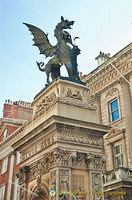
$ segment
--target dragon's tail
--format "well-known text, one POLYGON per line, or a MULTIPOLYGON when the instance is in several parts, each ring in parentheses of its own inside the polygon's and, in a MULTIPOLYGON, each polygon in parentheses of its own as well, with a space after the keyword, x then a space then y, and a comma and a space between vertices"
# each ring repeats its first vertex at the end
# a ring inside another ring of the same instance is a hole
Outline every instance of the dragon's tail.
POLYGON ((41 67, 44 66, 44 62, 40 62, 40 63, 36 61, 38 67, 40 71, 46 71, 44 70, 46 69, 41 67))

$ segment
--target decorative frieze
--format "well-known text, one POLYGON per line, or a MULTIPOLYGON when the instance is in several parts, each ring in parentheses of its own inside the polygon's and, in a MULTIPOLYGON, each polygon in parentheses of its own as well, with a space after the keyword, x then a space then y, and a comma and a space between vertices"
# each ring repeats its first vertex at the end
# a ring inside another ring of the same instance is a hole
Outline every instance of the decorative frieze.
POLYGON ((73 133, 69 132, 71 133, 64 133, 64 130, 63 133, 59 132, 58 139, 62 141, 65 141, 78 143, 85 144, 94 145, 101 146, 103 145, 103 141, 102 137, 91 135, 93 134, 87 135, 77 135, 73 133))
MULTIPOLYGON (((59 149, 55 149, 53 150, 46 154, 45 153, 42 159, 34 163, 32 167, 31 165, 30 168, 28 175, 28 181, 30 181, 37 178, 38 175, 40 175, 48 173, 52 168, 57 166, 64 167, 73 167, 77 169, 89 169, 87 168, 94 169, 98 169, 102 170, 104 166, 105 160, 103 156, 98 154, 94 154, 90 153, 90 154, 78 152, 76 151, 71 151, 59 149)), ((21 179, 21 182, 24 182, 25 180, 26 179, 21 179)), ((21 177, 23 178, 22 175, 21 177)))

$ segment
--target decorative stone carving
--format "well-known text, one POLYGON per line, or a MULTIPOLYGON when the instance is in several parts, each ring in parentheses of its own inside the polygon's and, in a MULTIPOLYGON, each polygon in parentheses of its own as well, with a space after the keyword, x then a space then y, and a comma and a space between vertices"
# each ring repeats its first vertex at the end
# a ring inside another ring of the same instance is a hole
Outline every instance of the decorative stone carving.
POLYGON ((46 97, 41 99, 41 101, 37 103, 36 108, 37 106, 36 112, 34 118, 36 118, 48 110, 53 106, 56 104, 57 100, 56 94, 53 92, 48 96, 46 96, 46 97))
POLYGON ((69 188, 68 186, 69 184, 69 171, 67 170, 60 170, 60 190, 64 190, 62 191, 67 190, 68 192, 69 188))
POLYGON ((106 173, 108 174, 103 174, 103 182, 106 183, 111 181, 116 180, 116 175, 114 169, 113 171, 106 173))
POLYGON ((76 156, 72 157, 72 164, 74 167, 83 168, 81 167, 86 168, 86 164, 85 160, 86 154, 82 153, 76 152, 76 156))
POLYGON ((114 93, 120 91, 116 88, 112 88, 107 92, 106 97, 111 96, 113 96, 114 93))
POLYGON ((76 106, 80 108, 83 108, 96 111, 96 109, 97 109, 95 105, 90 104, 86 103, 82 103, 84 102, 77 100, 79 99, 75 99, 71 98, 69 99, 66 97, 59 97, 58 100, 58 102, 69 105, 76 106))
MULTIPOLYGON (((60 140, 66 141, 79 143, 86 144, 101 146, 103 145, 103 141, 101 137, 90 135, 86 136, 80 135, 75 135, 75 133, 70 133, 72 132, 68 133, 64 133, 65 130, 60 131, 62 130, 60 130, 58 137, 59 141, 60 140)), ((74 130, 71 131, 74 132, 74 130)))
POLYGON ((80 91, 76 90, 71 90, 73 89, 68 88, 66 95, 68 97, 75 99, 82 100, 82 97, 80 91))
POLYGON ((105 160, 103 156, 98 154, 89 154, 73 151, 72 152, 67 150, 57 149, 55 149, 50 152, 44 155, 43 158, 35 163, 34 165, 30 167, 30 170, 28 176, 28 181, 30 181, 38 177, 38 175, 41 175, 49 172, 49 170, 56 166, 68 167, 81 168, 88 169, 86 168, 98 169, 102 169, 104 168, 105 160))
POLYGON ((20 200, 24 200, 24 194, 25 192, 23 188, 20 188, 20 200))
POLYGON ((19 178, 19 184, 22 184, 27 182, 28 172, 29 174, 29 167, 27 166, 23 166, 25 167, 20 168, 18 174, 17 175, 19 178))
POLYGON ((94 169, 104 169, 105 167, 105 160, 106 160, 104 156, 97 154, 88 153, 86 158, 86 162, 88 167, 94 169))
POLYGON ((50 178, 51 182, 51 189, 57 190, 56 189, 56 170, 55 170, 51 172, 51 180, 50 178))
POLYGON ((69 197, 67 195, 63 193, 63 191, 69 191, 69 171, 67 170, 60 170, 60 191, 62 191, 62 195, 61 193, 60 196, 60 200, 66 199, 69 197))
POLYGON ((93 173, 91 174, 92 178, 92 189, 93 193, 96 192, 101 192, 102 191, 101 180, 101 174, 97 173, 93 173))

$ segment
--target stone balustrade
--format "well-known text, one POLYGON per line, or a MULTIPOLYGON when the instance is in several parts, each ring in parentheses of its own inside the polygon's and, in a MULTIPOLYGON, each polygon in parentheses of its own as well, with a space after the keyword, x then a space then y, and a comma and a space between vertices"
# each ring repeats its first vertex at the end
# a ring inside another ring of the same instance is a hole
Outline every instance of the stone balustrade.
POLYGON ((113 184, 117 182, 123 181, 132 182, 132 169, 121 167, 121 168, 105 172, 103 175, 103 177, 104 187, 108 185, 113 184))

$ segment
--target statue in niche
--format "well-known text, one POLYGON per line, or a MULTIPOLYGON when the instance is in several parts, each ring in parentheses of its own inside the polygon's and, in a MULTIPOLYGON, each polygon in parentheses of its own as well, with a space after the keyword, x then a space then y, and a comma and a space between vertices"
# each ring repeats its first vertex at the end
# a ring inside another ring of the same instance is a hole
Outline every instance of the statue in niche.
MULTIPOLYGON (((44 63, 42 62, 37 62, 38 67, 41 71, 45 71, 47 76, 47 82, 49 85, 49 76, 51 72, 51 76, 52 80, 53 80, 60 76, 60 67, 64 64, 67 70, 69 77, 73 79, 74 80, 79 80, 79 75, 77 61, 77 57, 80 53, 80 49, 74 44, 73 43, 71 36, 65 29, 71 29, 71 27, 74 23, 74 21, 69 21, 64 19, 64 17, 61 17, 61 22, 56 25, 54 32, 54 36, 55 36, 57 40, 57 44, 54 46, 51 45, 48 38, 48 34, 46 34, 40 29, 30 24, 24 23, 29 29, 33 35, 34 36, 33 40, 35 41, 34 45, 38 47, 40 51, 40 54, 44 54, 47 57, 52 57, 45 66, 43 69, 44 63)), ((75 37, 75 39, 77 38, 79 37, 75 37)))

